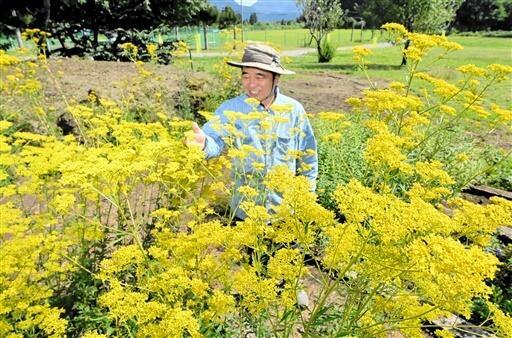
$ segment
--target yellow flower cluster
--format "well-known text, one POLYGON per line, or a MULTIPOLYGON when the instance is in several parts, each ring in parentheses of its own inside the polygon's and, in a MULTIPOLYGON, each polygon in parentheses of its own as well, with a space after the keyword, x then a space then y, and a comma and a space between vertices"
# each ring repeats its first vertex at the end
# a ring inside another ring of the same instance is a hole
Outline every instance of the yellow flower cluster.
POLYGON ((408 40, 410 44, 407 49, 403 49, 403 52, 406 57, 414 63, 421 61, 424 56, 435 47, 443 48, 444 53, 462 49, 461 45, 457 43, 449 41, 445 36, 421 34, 422 33, 413 33, 408 31, 403 25, 395 23, 386 23, 380 27, 386 30, 394 36, 396 42, 398 43, 404 40, 408 40))
POLYGON ((356 62, 364 62, 362 61, 366 58, 365 57, 372 55, 372 51, 369 48, 358 46, 354 47, 353 48, 353 60, 356 62))
POLYGON ((379 168, 383 168, 385 172, 397 169, 409 174, 412 169, 410 164, 406 163, 406 156, 402 152, 402 148, 406 143, 405 139, 390 132, 386 124, 374 120, 370 120, 367 125, 374 130, 375 134, 373 137, 368 140, 367 146, 364 157, 368 164, 373 168, 379 171, 379 168))
MULTIPOLYGON (((479 245, 486 245, 480 239, 489 237, 501 223, 510 222, 512 202, 499 199, 489 206, 476 205, 468 202, 456 201, 460 206, 451 217, 419 198, 412 198, 409 203, 389 194, 378 194, 356 181, 352 181, 348 184, 336 190, 335 197, 347 221, 345 227, 328 231, 332 241, 326 253, 326 264, 332 268, 353 270, 359 276, 370 276, 374 273, 379 273, 379 282, 397 286, 409 282, 412 287, 406 292, 419 298, 414 302, 418 305, 425 301, 439 309, 462 314, 467 317, 470 315, 470 298, 486 295, 491 291, 483 280, 493 277, 499 261, 490 254, 483 251, 479 245), (468 243, 464 244, 460 243, 459 238, 467 238, 468 243), (463 266, 472 266, 464 270, 463 266), (462 213, 467 217, 461 218, 462 213)), ((390 310, 395 307, 392 302, 388 304, 390 310)), ((394 289, 388 286, 389 291, 394 289)))
POLYGON ((434 92, 444 99, 448 99, 453 97, 460 92, 460 88, 459 88, 452 84, 448 83, 448 82, 438 78, 436 78, 426 73, 419 72, 415 74, 416 78, 426 81, 434 85, 434 92))
POLYGON ((411 95, 405 96, 396 93, 396 92, 385 89, 381 90, 365 90, 363 93, 362 103, 372 114, 383 118, 387 115, 392 114, 398 114, 403 111, 417 111, 422 108, 423 104, 419 98, 411 95))
POLYGON ((138 51, 138 47, 134 45, 134 44, 130 42, 125 42, 127 43, 120 44, 119 46, 124 52, 131 60, 135 60, 137 59, 138 51))

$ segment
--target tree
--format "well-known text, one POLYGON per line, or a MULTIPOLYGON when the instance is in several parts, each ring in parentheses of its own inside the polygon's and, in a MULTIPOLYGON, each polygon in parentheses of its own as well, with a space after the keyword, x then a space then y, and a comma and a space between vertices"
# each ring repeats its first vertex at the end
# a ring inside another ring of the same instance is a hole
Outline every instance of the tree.
POLYGON ((219 16, 219 12, 217 8, 215 6, 209 5, 207 7, 202 9, 198 12, 197 17, 198 21, 202 24, 203 28, 204 42, 204 49, 207 50, 208 48, 207 30, 207 26, 208 26, 216 22, 219 16))
POLYGON ((483 30, 512 30, 512 0, 466 0, 460 7, 456 14, 455 25, 459 30, 468 30, 472 31, 483 30))
MULTIPOLYGON (((395 22, 403 24, 409 32, 434 33, 439 34, 447 30, 454 19, 458 8, 464 0, 432 0, 428 1, 422 0, 362 0, 360 1, 346 1, 346 5, 352 5, 355 12, 363 18, 370 27, 378 27, 387 22, 395 22)), ((405 41, 405 49, 409 48, 410 40, 405 41)), ((405 65, 407 61, 404 54, 401 65, 405 65)))
POLYGON ((326 47, 331 47, 325 40, 331 31, 338 26, 339 22, 343 20, 344 12, 341 7, 341 2, 338 0, 297 0, 297 4, 301 11, 301 15, 310 33, 311 37, 316 43, 318 58, 319 62, 326 62, 330 61, 329 52, 329 48, 323 48, 326 47))
POLYGON ((387 22, 395 22, 403 24, 410 32, 434 33, 440 33, 448 28, 455 16, 457 10, 464 0, 432 0, 428 1, 422 0, 361 0, 357 1, 349 0, 343 0, 344 8, 346 8, 364 19, 368 26, 373 27, 378 27, 387 22))
POLYGON ((253 12, 253 14, 252 12, 249 18, 249 24, 253 25, 257 23, 258 21, 257 14, 253 12))
POLYGON ((233 25, 233 28, 234 40, 236 40, 236 24, 237 24, 242 21, 241 20, 241 16, 237 15, 231 6, 227 6, 220 12, 218 22, 219 20, 219 28, 222 29, 228 28, 233 25))
POLYGON ((38 28, 48 31, 60 41, 63 53, 67 55, 92 55, 96 57, 107 57, 107 55, 117 55, 118 45, 141 34, 151 35, 151 31, 162 28, 167 25, 181 25, 190 23, 199 10, 206 6, 206 0, 104 0, 100 1, 92 0, 45 0, 41 1, 33 0, 20 0, 16 1, 0 0, 0 22, 2 27, 27 28, 38 28), (101 34, 107 36, 108 42, 100 46, 98 38, 101 34), (69 48, 64 41, 72 41, 73 47, 69 48), (15 11, 16 15, 12 15, 15 11))

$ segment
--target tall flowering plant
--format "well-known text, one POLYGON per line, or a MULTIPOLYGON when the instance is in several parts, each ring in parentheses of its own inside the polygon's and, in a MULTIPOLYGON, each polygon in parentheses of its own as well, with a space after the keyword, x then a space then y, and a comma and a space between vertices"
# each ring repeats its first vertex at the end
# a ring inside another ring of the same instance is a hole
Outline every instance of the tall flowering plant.
MULTIPOLYGON (((360 147, 353 150, 365 166, 360 177, 352 177, 333 191, 334 212, 319 205, 307 179, 279 165, 266 172, 267 153, 279 150, 279 156, 299 159, 313 154, 292 151, 279 145, 278 125, 287 121, 289 107, 273 107, 274 115, 253 109, 251 113, 227 112, 227 121, 223 121, 227 151, 220 159, 205 161, 201 150, 185 148, 183 140, 192 123, 160 114, 151 122, 134 122, 118 102, 102 98, 94 105, 72 105, 73 116, 81 127, 80 135, 19 132, 14 118, 0 121, 0 212, 0 250, 1 257, 6 257, 0 270, 0 336, 62 336, 105 337, 110 335, 129 336, 237 336, 251 334, 262 336, 385 336, 391 331, 399 331, 408 336, 422 336, 421 326, 454 313, 469 317, 473 297, 487 298, 491 288, 486 284, 500 264, 485 248, 497 226, 511 222, 512 203, 495 198, 489 206, 477 205, 455 198, 440 204, 454 180, 437 161, 421 157, 421 133, 428 124, 409 108, 421 109, 421 95, 383 109, 368 91, 362 99, 352 100, 360 113, 359 128, 365 131, 360 147), (220 213, 218 207, 233 198, 248 217, 232 225, 232 215, 220 213), (243 129, 249 127, 261 134, 262 149, 245 145, 243 129), (280 205, 265 205, 269 191, 283 197, 280 205), (251 161, 251 173, 236 164, 251 161), (245 183, 235 190, 232 179, 243 179, 245 183), (298 301, 303 291, 310 295, 310 302, 298 301), (394 110, 399 110, 402 122, 394 116, 394 110)), ((339 143, 354 124, 330 112, 319 115, 339 130, 318 137, 325 142, 339 143)), ((504 337, 511 333, 511 319, 490 303, 492 325, 485 329, 504 337)), ((0 60, 0 65, 11 68, 10 58, 0 60)), ((438 330, 438 336, 450 336, 451 330, 438 330)), ((395 95, 391 90, 378 95, 395 95)))

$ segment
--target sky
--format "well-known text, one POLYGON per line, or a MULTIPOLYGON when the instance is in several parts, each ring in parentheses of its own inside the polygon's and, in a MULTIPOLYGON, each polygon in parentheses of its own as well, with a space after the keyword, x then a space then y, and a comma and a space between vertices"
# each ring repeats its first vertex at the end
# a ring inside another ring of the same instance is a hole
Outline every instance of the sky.
POLYGON ((299 16, 299 12, 295 0, 208 0, 220 10, 227 6, 232 7, 237 13, 241 13, 241 4, 243 5, 244 19, 248 19, 251 13, 256 13, 259 21, 278 21, 283 19, 286 20, 293 20, 299 16))
POLYGON ((251 6, 257 2, 259 0, 234 0, 237 4, 245 6, 251 6))

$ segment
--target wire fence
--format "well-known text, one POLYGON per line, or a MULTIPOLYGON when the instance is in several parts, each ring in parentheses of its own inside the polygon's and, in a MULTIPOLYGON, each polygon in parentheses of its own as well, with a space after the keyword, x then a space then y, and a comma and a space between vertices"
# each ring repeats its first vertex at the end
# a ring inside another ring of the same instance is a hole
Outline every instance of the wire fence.
MULTIPOLYGON (((193 51, 207 50, 221 50, 226 43, 232 43, 234 39, 238 40, 266 42, 277 45, 283 49, 292 49, 308 47, 313 47, 314 43, 308 30, 299 28, 293 29, 284 29, 254 30, 250 26, 244 27, 243 32, 240 28, 232 29, 220 30, 216 28, 207 28, 205 40, 203 27, 187 27, 175 28, 174 36, 166 38, 173 38, 185 41, 193 51)), ((338 29, 330 32, 330 41, 337 46, 350 45, 365 42, 375 41, 380 38, 380 34, 376 31, 365 29, 359 29, 355 30, 347 29, 338 29)))

